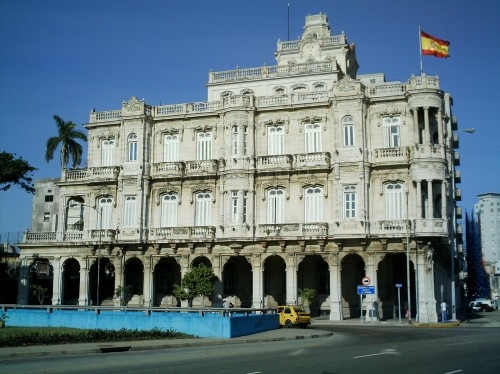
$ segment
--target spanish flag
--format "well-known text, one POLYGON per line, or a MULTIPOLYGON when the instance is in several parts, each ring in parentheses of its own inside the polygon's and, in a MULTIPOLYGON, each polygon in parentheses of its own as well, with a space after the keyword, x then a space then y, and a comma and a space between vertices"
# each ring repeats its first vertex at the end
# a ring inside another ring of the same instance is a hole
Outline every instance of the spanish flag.
POLYGON ((439 58, 449 58, 449 48, 450 42, 445 40, 440 39, 433 36, 422 31, 420 31, 421 41, 422 55, 432 55, 439 58))

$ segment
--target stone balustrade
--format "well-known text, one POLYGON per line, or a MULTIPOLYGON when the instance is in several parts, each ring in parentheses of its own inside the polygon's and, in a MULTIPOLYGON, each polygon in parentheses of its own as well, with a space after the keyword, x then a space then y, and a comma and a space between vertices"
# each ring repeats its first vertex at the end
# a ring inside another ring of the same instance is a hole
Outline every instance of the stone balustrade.
POLYGON ((265 237, 275 237, 308 236, 306 237, 315 236, 326 236, 329 234, 328 229, 328 223, 292 223, 270 224, 266 224, 258 225, 258 231, 260 236, 265 237))
POLYGON ((153 228, 149 230, 148 237, 151 240, 155 241, 155 240, 178 239, 182 240, 185 239, 211 239, 215 238, 216 228, 211 226, 189 226, 187 227, 175 227, 153 228))
POLYGON ((95 167, 84 169, 72 169, 64 171, 64 181, 85 181, 93 179, 117 179, 119 172, 119 167, 115 166, 108 166, 104 167, 95 167))
POLYGON ((389 163, 400 162, 408 162, 410 159, 410 149, 407 147, 396 147, 392 148, 383 148, 375 149, 374 153, 375 155, 375 162, 378 163, 391 162, 389 163))

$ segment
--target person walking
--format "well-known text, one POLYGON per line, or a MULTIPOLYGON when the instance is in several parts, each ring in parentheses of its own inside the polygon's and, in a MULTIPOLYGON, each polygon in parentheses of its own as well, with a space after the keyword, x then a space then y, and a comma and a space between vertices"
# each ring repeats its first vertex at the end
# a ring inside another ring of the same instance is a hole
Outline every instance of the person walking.
POLYGON ((442 322, 445 323, 447 322, 447 303, 444 301, 442 301, 441 306, 441 310, 442 322))

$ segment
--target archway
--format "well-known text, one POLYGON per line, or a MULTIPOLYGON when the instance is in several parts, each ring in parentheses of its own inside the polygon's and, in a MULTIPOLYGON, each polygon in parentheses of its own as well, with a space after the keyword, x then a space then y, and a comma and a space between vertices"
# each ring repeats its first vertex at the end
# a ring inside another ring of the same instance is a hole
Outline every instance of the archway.
POLYGON ((142 306, 144 303, 143 295, 144 275, 144 267, 142 261, 135 257, 128 260, 125 264, 124 281, 124 285, 126 289, 126 296, 124 301, 126 305, 138 305, 142 306))
POLYGON ((180 266, 174 258, 169 257, 167 258, 161 258, 154 268, 153 295, 153 306, 180 306, 180 300, 177 300, 173 295, 174 284, 180 285, 181 279, 181 271, 180 266))
POLYGON ((29 297, 28 295, 29 304, 33 304, 48 305, 52 304, 53 286, 53 268, 48 259, 44 258, 36 258, 30 266, 29 270, 30 278, 29 297))
MULTIPOLYGON (((319 315, 323 305, 330 296, 330 291, 329 268, 325 260, 319 255, 306 255, 303 260, 299 263, 298 270, 298 294, 300 297, 300 290, 305 289, 312 289, 316 291, 316 299, 308 306, 310 310, 311 315, 319 315)), ((329 305, 325 305, 325 311, 329 309, 329 305)))
POLYGON ((95 258, 90 268, 89 275, 89 305, 113 305, 115 278, 115 269, 109 258, 101 258, 100 265, 99 264, 98 258, 95 258), (97 288, 99 282, 99 301, 97 304, 97 288), (100 267, 100 272, 99 277, 97 277, 98 269, 100 267))
POLYGON ((284 261, 280 256, 274 255, 266 259, 264 263, 264 275, 263 273, 264 281, 264 307, 272 308, 281 305, 285 305, 286 301, 286 265, 284 261))
POLYGON ((62 287, 61 304, 66 305, 78 305, 79 294, 80 280, 80 264, 76 259, 72 258, 67 260, 63 263, 62 278, 62 287))
POLYGON ((223 289, 223 298, 228 297, 233 299, 233 303, 235 307, 251 308, 252 304, 253 285, 252 278, 252 269, 245 257, 236 256, 232 256, 224 266, 222 275, 223 289))
POLYGON ((342 259, 341 266, 341 275, 342 309, 343 319, 354 318, 359 318, 361 311, 360 298, 357 292, 357 286, 361 284, 361 280, 365 275, 365 263, 361 256, 354 254, 350 254, 342 259))

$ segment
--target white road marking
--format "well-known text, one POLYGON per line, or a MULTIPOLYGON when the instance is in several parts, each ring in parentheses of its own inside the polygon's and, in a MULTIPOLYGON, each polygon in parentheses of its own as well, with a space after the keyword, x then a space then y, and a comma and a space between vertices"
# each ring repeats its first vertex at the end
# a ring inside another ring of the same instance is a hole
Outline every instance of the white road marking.
POLYGON ((452 374, 461 372, 464 370, 456 370, 454 371, 453 371, 445 373, 443 374, 452 374))
POLYGON ((375 356, 390 354, 400 354, 394 349, 386 349, 379 353, 370 354, 366 355, 352 357, 355 359, 357 358, 361 358, 375 356))

